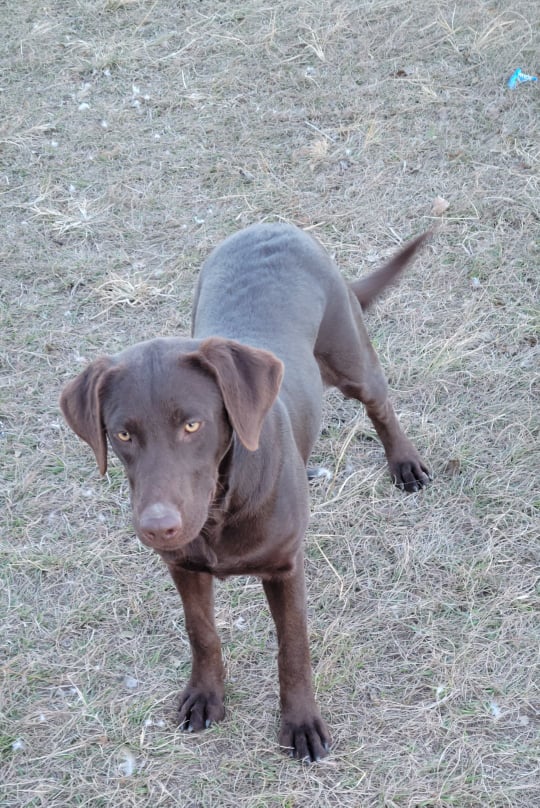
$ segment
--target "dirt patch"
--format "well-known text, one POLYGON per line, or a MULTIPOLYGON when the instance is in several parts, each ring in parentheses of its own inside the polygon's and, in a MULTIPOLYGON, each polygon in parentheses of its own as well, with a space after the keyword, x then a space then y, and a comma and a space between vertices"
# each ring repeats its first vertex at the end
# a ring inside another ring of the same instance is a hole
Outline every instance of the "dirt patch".
POLYGON ((538 83, 507 90, 505 83, 516 67, 538 72, 538 12, 532 2, 419 3, 201 0, 85 0, 39 4, 23 0, 4 9, 0 141, 2 366, 0 412, 3 583, 0 795, 5 806, 249 806, 536 807, 540 798, 533 740, 538 732, 537 669, 538 470, 538 83), (433 486, 421 496, 404 497, 388 483, 381 448, 359 408, 330 391, 315 460, 333 471, 332 480, 312 484, 313 520, 306 540, 311 636, 318 701, 335 737, 334 753, 324 765, 308 768, 291 763, 277 748, 277 681, 274 634, 258 581, 240 578, 218 585, 217 608, 228 672, 226 721, 204 735, 182 735, 172 724, 173 701, 189 670, 189 655, 179 601, 160 562, 136 542, 131 530, 126 486, 117 464, 101 481, 90 454, 62 423, 56 400, 62 384, 95 356, 159 334, 188 333, 193 286, 200 263, 218 240, 247 223, 280 218, 310 228, 328 247, 349 278, 376 266, 403 241, 438 221, 440 231, 403 281, 369 315, 368 326, 391 381, 401 421, 437 473, 433 486))

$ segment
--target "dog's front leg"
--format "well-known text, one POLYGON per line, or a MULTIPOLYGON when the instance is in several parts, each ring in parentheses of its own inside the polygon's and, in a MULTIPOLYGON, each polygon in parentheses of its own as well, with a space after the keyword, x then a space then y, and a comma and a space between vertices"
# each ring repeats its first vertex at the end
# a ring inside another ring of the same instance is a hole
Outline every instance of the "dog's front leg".
POLYGON ((287 749, 291 756, 314 763, 327 755, 331 741, 329 731, 321 716, 313 694, 311 667, 307 631, 305 586, 303 562, 303 554, 299 553, 293 575, 263 580, 264 588, 276 627, 278 640, 278 661, 281 713, 280 745, 287 749))
POLYGON ((221 645, 216 629, 214 615, 213 578, 210 574, 187 571, 177 566, 170 564, 168 568, 182 599, 185 617, 185 623, 190 642, 192 654, 192 668, 190 680, 180 697, 178 716, 180 728, 190 731, 201 730, 222 719, 225 713, 224 704, 224 669, 221 653, 221 645))

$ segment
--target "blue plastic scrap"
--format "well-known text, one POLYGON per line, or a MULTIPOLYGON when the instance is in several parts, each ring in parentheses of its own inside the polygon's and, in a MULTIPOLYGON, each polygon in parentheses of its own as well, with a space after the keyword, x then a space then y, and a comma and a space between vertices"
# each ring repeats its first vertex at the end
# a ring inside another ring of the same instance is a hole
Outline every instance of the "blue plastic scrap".
POLYGON ((517 68, 508 80, 507 85, 510 89, 515 89, 519 84, 527 82, 534 82, 538 81, 538 77, 533 75, 529 75, 523 72, 521 68, 517 68))

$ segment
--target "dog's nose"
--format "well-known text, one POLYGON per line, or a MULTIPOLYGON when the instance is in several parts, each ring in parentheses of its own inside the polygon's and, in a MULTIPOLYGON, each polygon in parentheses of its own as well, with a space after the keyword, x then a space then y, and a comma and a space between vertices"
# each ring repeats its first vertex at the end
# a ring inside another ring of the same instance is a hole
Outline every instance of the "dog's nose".
POLYGON ((151 544, 158 542, 169 544, 173 543, 181 537, 183 524, 181 514, 174 506, 162 503, 155 503, 145 508, 140 515, 138 522, 138 526, 141 534, 141 538, 151 544))

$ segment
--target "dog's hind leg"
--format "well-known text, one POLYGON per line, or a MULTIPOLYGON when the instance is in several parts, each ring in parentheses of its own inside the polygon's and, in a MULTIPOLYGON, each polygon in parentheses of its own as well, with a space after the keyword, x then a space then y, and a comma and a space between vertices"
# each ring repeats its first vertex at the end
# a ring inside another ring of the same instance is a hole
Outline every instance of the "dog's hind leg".
POLYGON ((384 447, 391 475, 396 485, 408 492, 418 491, 430 481, 430 473, 415 447, 403 432, 388 396, 387 384, 374 349, 370 341, 364 324, 360 305, 352 290, 345 285, 336 285, 320 327, 315 347, 315 354, 325 383, 339 388, 346 397, 354 398, 363 403, 384 447))

